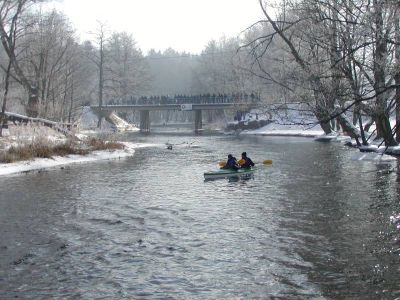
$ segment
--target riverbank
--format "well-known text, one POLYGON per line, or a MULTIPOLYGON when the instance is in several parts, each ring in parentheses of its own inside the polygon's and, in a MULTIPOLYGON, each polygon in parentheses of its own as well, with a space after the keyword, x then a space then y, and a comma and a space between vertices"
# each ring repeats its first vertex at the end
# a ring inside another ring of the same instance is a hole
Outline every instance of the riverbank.
POLYGON ((0 176, 33 172, 37 172, 45 169, 58 168, 63 168, 67 165, 104 160, 114 160, 133 156, 136 148, 147 147, 148 145, 126 142, 111 142, 119 147, 107 147, 107 138, 113 138, 104 134, 103 140, 98 140, 98 145, 90 145, 94 139, 89 140, 88 136, 84 134, 75 132, 71 133, 72 137, 68 137, 50 128, 44 126, 32 125, 28 125, 10 126, 7 136, 0 138, 0 151, 2 151, 4 156, 8 153, 11 148, 16 149, 14 152, 22 151, 26 148, 31 149, 33 145, 37 147, 49 150, 48 148, 70 144, 70 149, 76 142, 70 142, 73 140, 80 140, 81 146, 77 145, 76 154, 70 154, 52 155, 52 154, 40 157, 35 157, 23 159, 17 159, 8 163, 0 163, 0 176), (88 140, 89 146, 83 143, 84 140, 88 140), (100 145, 104 147, 95 147, 100 145))
POLYGON ((293 136, 314 138, 317 136, 323 136, 324 132, 314 116, 310 111, 295 104, 288 104, 283 107, 273 107, 269 110, 265 111, 258 109, 254 109, 247 113, 241 116, 240 121, 236 120, 228 124, 227 128, 233 128, 236 132, 240 132, 241 135, 272 136, 293 136), (304 124, 314 124, 312 125, 302 125, 304 124))
POLYGON ((312 128, 300 125, 282 125, 274 123, 270 123, 270 124, 254 130, 246 130, 241 132, 242 135, 248 135, 271 136, 291 136, 308 137, 313 138, 324 135, 322 128, 318 124, 312 128))
POLYGON ((345 135, 336 133, 328 135, 325 134, 319 124, 312 127, 301 125, 284 125, 276 123, 270 123, 255 130, 245 130, 240 132, 240 135, 263 136, 301 137, 312 138, 316 141, 321 142, 339 142, 357 149, 360 150, 352 156, 352 160, 365 161, 376 161, 374 162, 391 161, 396 160, 396 157, 400 157, 400 146, 392 147, 384 147, 379 139, 366 146, 357 146, 356 141, 345 135))
POLYGON ((116 150, 110 150, 94 151, 86 155, 68 155, 63 157, 57 156, 50 158, 38 158, 31 160, 5 164, 0 164, 0 176, 22 173, 26 173, 44 170, 44 169, 48 169, 60 167, 62 168, 66 165, 90 162, 104 160, 115 160, 133 156, 135 152, 135 149, 142 147, 146 147, 146 145, 124 142, 120 143, 124 145, 124 149, 116 150))

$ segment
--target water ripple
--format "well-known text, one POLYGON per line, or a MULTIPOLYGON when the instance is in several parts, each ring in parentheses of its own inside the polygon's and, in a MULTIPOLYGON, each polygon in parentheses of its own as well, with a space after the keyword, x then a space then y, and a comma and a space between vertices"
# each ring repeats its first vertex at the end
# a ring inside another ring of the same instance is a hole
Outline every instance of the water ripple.
MULTIPOLYGON (((119 161, 75 166, 66 170, 0 180, 0 291, 7 291, 7 298, 104 299, 320 299, 352 298, 367 299, 372 295, 383 298, 396 298, 400 293, 397 284, 400 247, 398 194, 399 188, 394 173, 380 172, 383 167, 351 161, 351 154, 339 145, 320 144, 304 139, 256 138, 236 139, 231 137, 199 136, 199 148, 176 147, 172 152, 161 147, 138 150, 134 158, 119 161), (204 182, 203 171, 217 167, 216 163, 230 153, 241 153, 245 148, 255 161, 272 158, 274 165, 259 168, 250 180, 229 181, 225 179, 204 182)), ((164 136, 134 137, 152 143, 164 144, 168 139, 178 144, 189 136, 164 136)))

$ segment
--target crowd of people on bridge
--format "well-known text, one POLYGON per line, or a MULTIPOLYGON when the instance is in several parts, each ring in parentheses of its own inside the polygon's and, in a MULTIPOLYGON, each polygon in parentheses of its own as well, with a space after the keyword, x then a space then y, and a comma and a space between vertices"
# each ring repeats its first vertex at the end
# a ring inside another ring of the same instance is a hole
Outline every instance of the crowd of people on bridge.
MULTIPOLYGON (((131 97, 123 102, 128 105, 156 105, 179 104, 209 104, 232 103, 254 103, 259 101, 260 97, 255 93, 248 94, 246 93, 236 93, 232 94, 212 94, 190 95, 158 96, 151 96, 131 97)), ((114 101, 112 100, 107 102, 110 104, 121 104, 121 101, 114 101)))

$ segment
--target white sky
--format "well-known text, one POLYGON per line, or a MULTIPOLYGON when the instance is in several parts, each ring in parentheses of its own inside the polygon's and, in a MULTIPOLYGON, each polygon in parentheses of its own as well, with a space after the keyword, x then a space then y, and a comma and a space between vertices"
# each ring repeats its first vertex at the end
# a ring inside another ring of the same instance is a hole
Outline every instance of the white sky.
POLYGON ((250 25, 262 18, 262 13, 257 0, 62 0, 52 4, 68 16, 82 39, 89 39, 88 32, 94 32, 98 25, 98 21, 106 23, 110 31, 125 31, 132 34, 138 45, 145 53, 152 48, 160 51, 170 47, 178 51, 185 51, 198 54, 211 39, 218 39, 223 36, 231 37, 236 36, 250 25))

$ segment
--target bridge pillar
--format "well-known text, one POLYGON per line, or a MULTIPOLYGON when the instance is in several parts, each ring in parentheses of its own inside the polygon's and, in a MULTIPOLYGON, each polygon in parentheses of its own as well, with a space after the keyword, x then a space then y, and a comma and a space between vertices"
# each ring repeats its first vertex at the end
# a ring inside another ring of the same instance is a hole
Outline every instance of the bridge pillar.
POLYGON ((202 128, 202 110, 195 110, 195 133, 198 133, 202 128))
POLYGON ((140 111, 140 131, 143 132, 150 132, 150 114, 148 110, 142 110, 144 111, 140 111))

